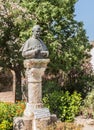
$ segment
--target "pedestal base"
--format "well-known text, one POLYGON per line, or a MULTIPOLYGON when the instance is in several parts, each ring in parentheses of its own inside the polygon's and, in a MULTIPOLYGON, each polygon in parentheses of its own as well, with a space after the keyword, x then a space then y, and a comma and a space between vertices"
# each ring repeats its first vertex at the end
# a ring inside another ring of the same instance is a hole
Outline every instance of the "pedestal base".
POLYGON ((32 123, 32 119, 24 117, 15 117, 13 123, 13 130, 33 130, 32 127, 33 127, 32 123))
POLYGON ((32 124, 32 130, 47 130, 47 128, 50 124, 50 118, 44 118, 40 119, 33 119, 32 124))
POLYGON ((34 111, 37 109, 43 108, 43 104, 42 103, 38 103, 34 104, 27 103, 26 106, 24 113, 24 116, 31 118, 33 118, 34 114, 34 111))
MULTIPOLYGON (((32 121, 32 130, 48 130, 48 128, 49 126, 57 121, 57 117, 54 115, 49 115, 49 112, 47 113, 48 112, 44 113, 43 111, 43 115, 42 113, 40 118, 38 118, 40 117, 35 115, 34 119, 32 121)), ((47 110, 46 109, 48 108, 46 108, 45 107, 45 111, 49 111, 47 110)), ((38 111, 38 115, 41 115, 39 113, 38 111)), ((40 111, 40 110, 39 109, 39 111, 40 111)))
POLYGON ((28 83, 28 103, 26 104, 26 108, 24 112, 24 117, 19 117, 15 119, 14 120, 14 125, 13 130, 47 130, 47 127, 51 124, 52 120, 52 116, 51 116, 48 108, 43 108, 42 99, 42 77, 47 67, 47 63, 48 64, 50 60, 48 59, 29 59, 24 61, 24 65, 26 69, 26 75, 28 83))
POLYGON ((13 130, 48 130, 48 128, 49 126, 57 121, 57 119, 56 115, 52 115, 48 117, 36 118, 36 115, 33 119, 26 117, 15 117, 14 119, 13 126, 13 130))

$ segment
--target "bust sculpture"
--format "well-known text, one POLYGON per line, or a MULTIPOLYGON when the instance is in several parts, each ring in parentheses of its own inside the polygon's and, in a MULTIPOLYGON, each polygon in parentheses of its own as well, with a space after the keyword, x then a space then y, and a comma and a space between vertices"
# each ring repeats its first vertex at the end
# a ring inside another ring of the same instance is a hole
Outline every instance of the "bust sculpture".
POLYGON ((46 46, 42 40, 40 38, 41 29, 39 25, 35 25, 32 30, 33 34, 32 37, 31 37, 25 42, 20 50, 21 52, 22 50, 22 56, 26 59, 30 59, 34 58, 39 59, 44 59, 48 57, 49 53, 49 52, 46 46))

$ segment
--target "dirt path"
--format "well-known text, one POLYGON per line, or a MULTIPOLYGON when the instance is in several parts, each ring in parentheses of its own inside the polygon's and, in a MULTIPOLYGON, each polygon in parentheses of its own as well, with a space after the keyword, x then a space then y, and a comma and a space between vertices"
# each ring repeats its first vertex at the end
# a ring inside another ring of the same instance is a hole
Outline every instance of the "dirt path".
POLYGON ((83 130, 94 130, 94 119, 84 119, 84 118, 80 116, 75 118, 75 123, 83 125, 83 130))

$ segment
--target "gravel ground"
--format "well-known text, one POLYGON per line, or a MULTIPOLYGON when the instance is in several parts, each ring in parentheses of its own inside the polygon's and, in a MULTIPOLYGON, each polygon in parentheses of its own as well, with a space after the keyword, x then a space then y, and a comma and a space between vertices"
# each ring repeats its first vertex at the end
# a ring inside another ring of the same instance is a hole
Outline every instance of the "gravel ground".
POLYGON ((91 118, 87 119, 83 118, 82 116, 79 116, 75 118, 75 123, 83 125, 83 130, 94 130, 94 119, 89 119, 91 118))

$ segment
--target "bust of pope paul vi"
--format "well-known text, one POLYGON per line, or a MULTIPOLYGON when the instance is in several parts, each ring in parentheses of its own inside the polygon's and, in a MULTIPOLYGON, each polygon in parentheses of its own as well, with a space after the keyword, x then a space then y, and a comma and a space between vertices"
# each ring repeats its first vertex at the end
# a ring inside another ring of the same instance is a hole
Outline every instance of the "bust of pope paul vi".
POLYGON ((35 25, 32 30, 33 34, 32 37, 29 38, 23 45, 20 50, 21 52, 22 50, 22 56, 26 59, 33 59, 31 58, 35 59, 33 58, 40 59, 44 59, 48 57, 49 56, 49 52, 46 46, 40 38, 41 29, 39 25, 35 25))

